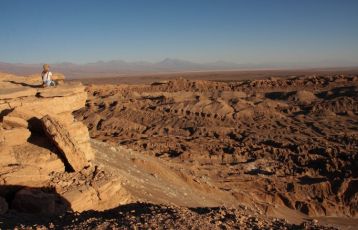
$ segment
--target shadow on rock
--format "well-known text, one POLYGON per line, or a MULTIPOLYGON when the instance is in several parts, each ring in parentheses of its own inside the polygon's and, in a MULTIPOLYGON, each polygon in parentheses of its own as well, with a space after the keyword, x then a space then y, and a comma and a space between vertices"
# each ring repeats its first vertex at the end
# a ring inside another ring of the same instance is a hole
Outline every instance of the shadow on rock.
POLYGON ((56 192, 54 188, 48 187, 44 187, 36 188, 17 185, 0 185, 0 211, 1 209, 0 218, 0 228, 10 228, 22 224, 27 225, 46 224, 54 218, 71 211, 71 207, 70 203, 56 192))

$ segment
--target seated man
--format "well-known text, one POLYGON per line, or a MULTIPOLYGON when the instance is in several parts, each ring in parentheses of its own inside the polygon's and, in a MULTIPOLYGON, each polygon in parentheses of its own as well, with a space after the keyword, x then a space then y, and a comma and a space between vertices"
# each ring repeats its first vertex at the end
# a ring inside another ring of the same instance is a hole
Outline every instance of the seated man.
POLYGON ((47 64, 44 64, 43 66, 43 70, 41 75, 42 77, 43 85, 44 87, 55 86, 55 82, 51 79, 52 75, 53 74, 49 71, 49 67, 51 67, 47 64))

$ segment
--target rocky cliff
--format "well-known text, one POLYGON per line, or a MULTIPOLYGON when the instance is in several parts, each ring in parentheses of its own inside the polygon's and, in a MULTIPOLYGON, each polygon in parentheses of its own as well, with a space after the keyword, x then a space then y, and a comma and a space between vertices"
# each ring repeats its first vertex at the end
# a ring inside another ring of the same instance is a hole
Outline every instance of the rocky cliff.
POLYGON ((0 184, 1 212, 5 212, 9 206, 20 211, 58 212, 68 209, 79 211, 90 209, 97 209, 106 208, 119 204, 116 200, 110 206, 107 201, 110 197, 100 197, 101 193, 106 193, 109 189, 113 195, 121 189, 117 186, 108 189, 108 184, 114 183, 108 174, 99 178, 97 167, 92 164, 94 156, 91 146, 87 127, 80 122, 74 120, 72 112, 79 109, 85 105, 87 95, 82 84, 74 82, 64 84, 64 76, 60 74, 54 74, 54 78, 58 83, 57 87, 45 88, 41 87, 40 76, 35 75, 23 77, 6 74, 0 74, 0 184), (77 185, 70 188, 63 183, 69 175, 76 175, 77 185), (47 193, 44 188, 51 188, 64 202, 59 202, 54 199, 54 193, 47 193), (86 182, 81 185, 79 181, 86 182), (104 207, 101 203, 107 203, 104 207))

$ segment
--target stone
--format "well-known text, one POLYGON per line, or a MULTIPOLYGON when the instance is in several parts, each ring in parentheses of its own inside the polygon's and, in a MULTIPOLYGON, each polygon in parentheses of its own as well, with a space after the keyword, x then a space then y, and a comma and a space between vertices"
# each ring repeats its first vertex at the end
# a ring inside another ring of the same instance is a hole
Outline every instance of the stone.
POLYGON ((86 141, 88 142, 79 143, 78 146, 85 154, 86 159, 89 161, 93 160, 95 157, 94 151, 92 149, 90 142, 86 141))
POLYGON ((4 128, 3 130, 2 126, 0 126, 0 146, 1 148, 4 144, 5 146, 5 139, 4 128))
POLYGON ((38 95, 41 97, 47 98, 50 97, 62 97, 80 93, 84 92, 84 86, 79 82, 71 82, 71 83, 64 85, 59 85, 54 88, 48 87, 50 88, 43 88, 38 90, 38 95))
POLYGON ((41 119, 43 116, 42 114, 35 112, 37 111, 30 110, 26 108, 20 107, 18 107, 14 109, 6 116, 11 117, 15 117, 20 118, 24 120, 28 121, 35 118, 37 119, 41 119))
POLYGON ((31 143, 27 143, 22 145, 12 147, 16 161, 20 163, 24 166, 35 166, 40 168, 40 172, 47 175, 52 172, 65 172, 64 164, 60 158, 56 153, 56 147, 49 143, 48 139, 45 137, 32 137, 31 143))
POLYGON ((88 130, 86 126, 83 123, 79 122, 75 122, 66 126, 68 129, 72 139, 76 141, 78 145, 79 149, 81 149, 85 154, 87 160, 93 160, 94 158, 94 154, 91 147, 89 140, 90 139, 88 130))
POLYGON ((27 121, 23 119, 18 117, 4 116, 3 119, 3 126, 5 129, 20 128, 26 128, 28 127, 28 123, 27 121))
POLYGON ((72 113, 66 112, 65 113, 61 113, 59 114, 53 115, 53 117, 63 124, 67 126, 69 126, 75 122, 72 113))
POLYGON ((28 129, 22 128, 13 128, 15 129, 7 130, 3 130, 3 134, 5 139, 4 144, 8 146, 13 146, 20 145, 26 143, 28 138, 30 137, 31 133, 28 129))
POLYGON ((291 97, 295 100, 305 104, 308 104, 316 100, 317 98, 313 92, 304 90, 300 90, 298 91, 291 97))
POLYGON ((84 92, 62 97, 58 97, 42 98, 34 97, 24 98, 20 100, 20 104, 13 102, 9 104, 12 108, 16 108, 20 107, 29 111, 32 111, 43 116, 47 114, 58 114, 68 112, 70 113, 83 107, 85 104, 87 97, 87 93, 83 91, 84 92))
POLYGON ((11 165, 9 166, 2 166, 0 169, 0 186, 3 185, 8 185, 29 186, 33 187, 38 186, 44 186, 48 182, 50 177, 49 176, 48 172, 43 172, 43 169, 39 167, 35 166, 17 165, 11 165))
POLYGON ((32 88, 19 87, 15 87, 13 88, 1 88, 0 91, 0 100, 18 98, 31 96, 35 96, 37 92, 36 89, 32 88))
POLYGON ((43 191, 39 189, 31 188, 24 188, 17 192, 12 202, 12 208, 17 211, 21 212, 34 214, 55 215, 59 215, 65 213, 70 207, 69 203, 64 199, 57 194, 53 193, 48 193, 43 191))
MULTIPOLYGON (((121 199, 129 199, 127 194, 116 177, 111 179, 95 180, 93 176, 98 174, 95 167, 92 175, 88 175, 85 182, 81 182, 84 171, 91 167, 89 161, 94 158, 87 127, 80 122, 75 121, 72 112, 85 106, 87 95, 85 88, 81 83, 69 82, 59 84, 55 87, 41 88, 41 78, 39 74, 26 77, 20 77, 8 74, 0 75, 0 111, 1 115, 0 126, 0 196, 6 197, 10 195, 15 198, 11 201, 11 205, 16 211, 45 214, 58 214, 71 207, 69 202, 60 195, 65 194, 73 203, 74 209, 82 211, 95 208, 99 210, 115 207, 121 199), (58 193, 47 192, 49 186, 57 188, 58 193), (58 178, 57 175, 64 175, 58 178), (37 188, 46 188, 45 190, 37 188)), ((57 75, 52 79, 62 82, 64 75, 57 75)), ((5 206, 0 202, 0 210, 5 206)))
POLYGON ((12 164, 16 164, 17 162, 16 158, 15 157, 11 147, 5 146, 0 146, 0 166, 12 164))
POLYGON ((96 182, 91 182, 92 186, 88 185, 84 185, 79 187, 74 187, 62 193, 60 191, 61 196, 65 198, 71 205, 72 210, 75 211, 80 212, 93 209, 98 211, 102 211, 107 209, 114 208, 121 204, 131 203, 134 199, 131 195, 126 189, 122 187, 119 180, 114 178, 96 182))
POLYGON ((0 197, 0 215, 5 214, 8 210, 8 205, 6 200, 2 197, 0 197))
POLYGON ((78 147, 78 143, 72 139, 70 134, 66 127, 54 118, 48 115, 46 115, 41 119, 44 131, 48 137, 56 146, 63 155, 62 157, 67 161, 73 170, 79 171, 83 168, 88 165, 85 153, 78 147))
POLYGON ((4 102, 0 101, 0 112, 6 110, 10 110, 11 108, 9 104, 3 101, 4 102))

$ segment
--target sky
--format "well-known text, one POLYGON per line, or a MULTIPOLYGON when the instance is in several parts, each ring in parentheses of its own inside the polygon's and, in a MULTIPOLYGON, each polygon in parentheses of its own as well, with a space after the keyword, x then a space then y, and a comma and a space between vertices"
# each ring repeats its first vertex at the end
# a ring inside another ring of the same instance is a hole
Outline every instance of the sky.
POLYGON ((333 66, 358 66, 358 0, 202 0, 50 0, 0 0, 0 61, 14 63, 47 63, 65 62, 82 63, 115 60, 157 62, 165 58, 175 58, 202 63, 220 61, 234 62, 241 64, 273 64, 283 65, 294 63, 333 66))

